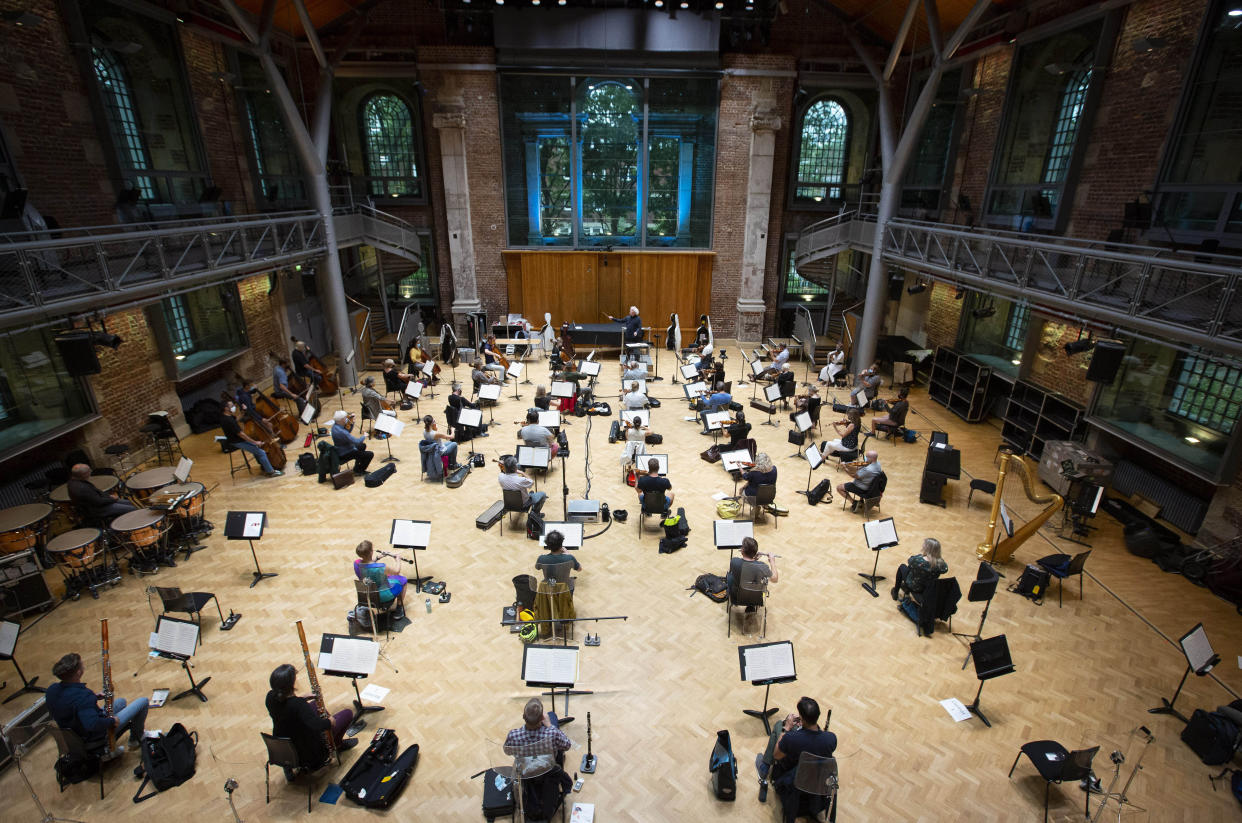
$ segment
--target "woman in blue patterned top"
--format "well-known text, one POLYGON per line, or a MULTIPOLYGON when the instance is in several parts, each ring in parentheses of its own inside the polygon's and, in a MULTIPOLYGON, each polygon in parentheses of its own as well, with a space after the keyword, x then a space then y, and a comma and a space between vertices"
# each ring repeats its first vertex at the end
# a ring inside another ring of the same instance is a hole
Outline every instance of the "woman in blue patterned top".
POLYGON ((402 616, 404 612, 403 601, 407 579, 385 564, 374 560, 372 541, 364 540, 356 548, 357 558, 354 562, 355 575, 359 578, 373 581, 378 588, 380 603, 387 604, 395 599, 398 604, 397 617, 402 616))
POLYGON ((914 594, 923 592, 928 585, 947 572, 948 566, 941 556, 941 547, 939 541, 933 538, 928 538, 924 541, 921 553, 910 556, 905 564, 900 565, 895 576, 895 584, 891 591, 894 600, 899 599, 902 590, 914 594))

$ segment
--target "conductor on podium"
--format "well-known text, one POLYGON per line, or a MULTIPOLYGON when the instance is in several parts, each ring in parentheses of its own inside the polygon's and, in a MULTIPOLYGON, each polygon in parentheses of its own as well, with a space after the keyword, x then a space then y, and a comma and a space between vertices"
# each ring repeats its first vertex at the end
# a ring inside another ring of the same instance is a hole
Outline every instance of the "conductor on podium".
POLYGON ((625 343, 637 343, 642 342, 642 322, 640 317, 638 308, 631 305, 628 316, 620 318, 609 316, 610 320, 624 324, 623 335, 623 339, 625 343))

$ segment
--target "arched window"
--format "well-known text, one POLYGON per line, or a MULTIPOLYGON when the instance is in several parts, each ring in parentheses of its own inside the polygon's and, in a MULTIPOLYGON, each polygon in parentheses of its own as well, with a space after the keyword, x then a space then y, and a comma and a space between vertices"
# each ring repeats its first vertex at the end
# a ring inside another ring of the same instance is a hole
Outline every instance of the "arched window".
POLYGON ((1063 181, 1068 167, 1091 79, 1091 69, 1068 72, 1060 95, 1055 122, 1043 171, 1043 182, 1058 183, 1063 181))
POLYGON ((363 138, 366 172, 369 178, 369 194, 394 196, 418 196, 420 193, 412 111, 407 103, 395 94, 380 92, 366 98, 361 105, 361 127, 363 138))
MULTIPOLYGON (((92 56, 95 74, 103 92, 106 114, 113 137, 129 171, 147 170, 151 167, 150 156, 142 137, 137 111, 134 104, 130 84, 122 64, 114 52, 109 49, 92 47, 92 56)), ((144 199, 155 200, 155 191, 151 177, 137 176, 132 182, 144 199)))
POLYGON ((803 115, 795 194, 796 199, 809 199, 817 202, 841 198, 845 179, 849 130, 849 116, 840 102, 831 98, 822 98, 813 103, 803 115))

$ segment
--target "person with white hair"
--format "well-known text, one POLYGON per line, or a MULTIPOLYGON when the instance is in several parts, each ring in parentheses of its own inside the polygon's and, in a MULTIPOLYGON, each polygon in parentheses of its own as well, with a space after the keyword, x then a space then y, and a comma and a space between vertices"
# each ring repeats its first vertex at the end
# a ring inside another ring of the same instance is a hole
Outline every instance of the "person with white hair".
POLYGON ((838 375, 845 370, 846 366, 845 362, 846 358, 841 342, 838 342, 833 351, 829 353, 826 364, 821 370, 818 378, 819 382, 829 385, 834 384, 838 375))
POLYGON ((837 492, 851 503, 851 511, 855 511, 865 495, 882 471, 878 458, 878 452, 872 450, 865 452, 865 462, 861 467, 845 463, 843 467, 854 480, 837 486, 837 492))
POLYGON ((643 380, 647 379, 648 373, 645 365, 635 359, 631 359, 625 366, 622 376, 623 383, 635 380, 643 380))
POLYGON ((365 474, 367 468, 374 457, 374 453, 365 449, 365 438, 353 436, 346 424, 349 416, 344 410, 337 410, 333 416, 333 425, 331 431, 333 443, 338 449, 340 463, 343 465, 350 460, 354 461, 354 472, 358 475, 365 474))
POLYGON ((628 315, 623 318, 608 316, 611 321, 624 324, 623 335, 623 343, 638 343, 642 342, 642 323, 637 306, 631 306, 628 315))
POLYGON ((506 455, 501 462, 501 473, 498 478, 499 486, 506 491, 517 490, 522 492, 524 510, 536 515, 540 514, 548 495, 544 492, 529 492, 534 485, 534 481, 523 471, 519 469, 517 458, 512 455, 506 455))

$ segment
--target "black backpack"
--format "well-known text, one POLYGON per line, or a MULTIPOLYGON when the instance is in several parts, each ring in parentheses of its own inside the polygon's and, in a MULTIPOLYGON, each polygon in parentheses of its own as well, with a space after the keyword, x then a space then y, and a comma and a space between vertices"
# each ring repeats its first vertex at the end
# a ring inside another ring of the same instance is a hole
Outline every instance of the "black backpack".
POLYGON ((678 507, 675 513, 662 521, 662 525, 665 533, 665 537, 671 539, 684 538, 689 534, 690 530, 686 516, 684 507, 678 507))
POLYGON ((306 475, 317 474, 317 465, 316 460, 313 454, 309 452, 304 452, 298 456, 297 462, 297 466, 301 474, 306 475))
POLYGON ((1036 564, 1028 564, 1015 584, 1009 587, 1010 591, 1030 599, 1036 603, 1042 605, 1043 599, 1050 580, 1050 573, 1036 564))
POLYGON ((709 761, 713 790, 718 799, 732 801, 736 798, 737 763, 731 748, 731 742, 728 730, 719 730, 713 747, 709 761))
POLYGON ((1239 737, 1239 729, 1232 720, 1219 713, 1196 709, 1181 734, 1181 738, 1206 765, 1219 765, 1227 763, 1232 759, 1239 737))
POLYGON ((380 728, 376 732, 369 747, 352 766, 340 784, 344 793, 351 801, 368 808, 388 808, 404 788, 417 762, 419 751, 419 744, 412 745, 398 755, 399 742, 396 732, 390 729, 380 728))
POLYGON ((141 743, 142 766, 146 776, 132 799, 134 803, 142 802, 165 790, 180 785, 195 775, 196 765, 196 748, 198 739, 196 732, 188 732, 182 724, 176 722, 166 734, 155 737, 145 737, 141 743), (143 796, 142 792, 149 782, 155 790, 143 796))
POLYGON ((62 792, 67 785, 83 782, 93 777, 98 773, 101 763, 100 758, 94 754, 83 757, 63 753, 55 762, 55 770, 57 781, 62 792))
POLYGON ((817 505, 826 499, 828 503, 832 502, 832 489, 830 480, 826 479, 821 481, 807 493, 807 500, 810 505, 817 505))
POLYGON ((690 588, 692 592, 691 597, 695 593, 702 593, 713 602, 720 603, 727 601, 727 578, 712 574, 700 574, 690 588))
POLYGON ((621 435, 621 422, 614 420, 611 424, 608 437, 608 443, 611 444, 617 442, 621 435))

